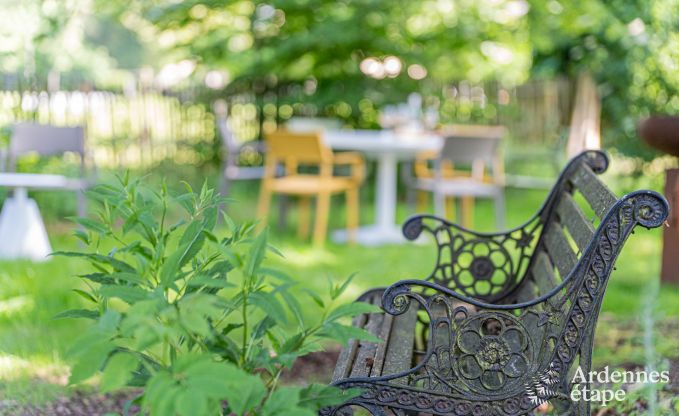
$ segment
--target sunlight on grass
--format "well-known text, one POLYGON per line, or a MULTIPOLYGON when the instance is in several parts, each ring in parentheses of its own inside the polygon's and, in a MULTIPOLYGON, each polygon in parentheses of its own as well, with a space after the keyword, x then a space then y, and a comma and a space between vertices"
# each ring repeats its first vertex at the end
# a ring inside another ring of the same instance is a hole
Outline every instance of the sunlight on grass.
POLYGON ((56 363, 51 360, 41 359, 35 357, 30 360, 11 355, 4 354, 0 354, 0 380, 7 381, 21 379, 39 379, 53 384, 66 385, 69 372, 69 367, 62 363, 56 363))
POLYGON ((10 317, 14 314, 22 313, 26 313, 34 307, 34 300, 30 296, 26 295, 20 295, 8 299, 0 300, 0 316, 6 317, 10 317))
POLYGON ((297 246, 286 244, 279 248, 284 256, 283 261, 288 263, 296 267, 309 267, 319 265, 319 264, 332 265, 336 264, 338 260, 337 256, 330 251, 326 249, 309 247, 297 246))

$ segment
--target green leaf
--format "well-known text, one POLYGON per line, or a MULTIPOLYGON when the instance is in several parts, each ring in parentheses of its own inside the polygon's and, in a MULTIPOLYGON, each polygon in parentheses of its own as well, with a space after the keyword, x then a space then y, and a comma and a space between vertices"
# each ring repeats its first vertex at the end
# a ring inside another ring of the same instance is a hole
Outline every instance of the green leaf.
POLYGON ((179 385, 168 371, 160 371, 151 377, 145 391, 142 405, 144 409, 149 410, 152 415, 174 415, 174 401, 176 396, 181 390, 179 385))
POLYGON ((106 392, 114 390, 124 386, 132 376, 132 372, 137 368, 139 364, 137 359, 134 355, 126 353, 116 353, 110 358, 102 375, 100 386, 102 392, 106 392))
POLYGON ((87 229, 94 232, 101 234, 107 234, 109 231, 107 227, 103 224, 97 221, 92 220, 87 218, 80 217, 72 219, 77 223, 87 229))
POLYGON ((302 407, 314 410, 329 406, 341 404, 350 399, 358 396, 362 393, 362 389, 342 389, 332 386, 316 384, 312 384, 301 389, 299 397, 299 406, 302 407))
POLYGON ((107 309, 104 313, 99 319, 97 326, 98 330, 99 329, 105 333, 112 335, 117 328, 121 320, 121 314, 115 310, 111 309, 107 309))
POLYGON ((328 322, 323 325, 321 331, 319 332, 319 336, 324 336, 335 340, 345 345, 347 345, 350 339, 359 339, 377 343, 383 342, 381 339, 371 334, 367 331, 350 325, 343 325, 332 322, 328 322))
POLYGON ((270 316, 266 316, 256 324, 253 329, 250 338, 252 343, 258 340, 264 336, 267 330, 268 330, 274 326, 276 321, 270 316))
POLYGON ((97 299, 91 294, 80 289, 72 289, 72 291, 76 293, 83 298, 94 303, 97 303, 97 299))
POLYGON ((303 345, 305 341, 306 337, 306 333, 300 332, 288 338, 281 347, 279 352, 282 354, 287 354, 295 352, 299 350, 303 345))
POLYGON ((54 316, 52 319, 77 318, 95 319, 95 320, 99 318, 99 312, 95 310, 79 309, 72 309, 60 313, 54 316))
POLYGON ((269 416, 294 416, 298 415, 309 416, 313 416, 317 414, 309 409, 299 408, 300 392, 301 388, 289 387, 282 387, 273 392, 262 408, 262 414, 269 416))
POLYGON ((354 302, 352 303, 343 304, 332 310, 327 316, 326 321, 332 322, 344 317, 352 317, 360 314, 367 313, 377 313, 381 312, 381 308, 376 305, 363 302, 354 302))
POLYGON ((245 271, 246 275, 252 277, 257 273, 260 266, 264 258, 266 251, 268 234, 268 230, 265 230, 256 237, 250 249, 246 264, 245 271))
POLYGON ((99 290, 100 295, 109 298, 114 297, 119 298, 129 304, 132 304, 149 298, 150 292, 147 291, 138 287, 109 285, 102 285, 99 290))
MULTIPOLYGON (((240 370, 236 373, 229 379, 231 388, 227 391, 226 399, 230 410, 239 415, 243 415, 260 405, 267 393, 267 389, 259 376, 254 376, 246 373, 240 370)), ((233 367, 235 371, 238 368, 233 367)))
POLYGON ((288 322, 286 310, 285 310, 276 296, 270 292, 259 291, 249 294, 248 301, 263 311, 269 316, 276 320, 279 324, 286 325, 288 322))
POLYGON ((200 335, 207 338, 211 333, 208 319, 217 316, 221 311, 218 306, 218 298, 211 295, 199 293, 194 293, 184 297, 178 302, 179 314, 179 319, 186 330, 200 335))
POLYGON ((199 221, 195 221, 188 225, 178 245, 178 249, 167 258, 160 271, 160 281, 166 287, 170 286, 175 279, 182 266, 195 257, 202 247, 205 240, 202 230, 202 226, 199 221))
POLYGON ((233 233, 236 227, 235 223, 228 214, 224 211, 222 211, 222 216, 224 221, 227 226, 228 229, 233 233))
POLYGON ((62 251, 58 251, 50 254, 54 256, 71 257, 79 257, 91 260, 91 261, 96 262, 103 263, 109 265, 115 269, 113 270, 125 272, 135 273, 136 271, 132 266, 122 261, 109 256, 105 256, 100 254, 94 253, 66 252, 62 251))
POLYGON ((201 287, 222 288, 235 287, 236 285, 220 278, 216 278, 216 279, 206 275, 200 275, 190 279, 187 284, 193 287, 201 287))
POLYGON ((196 220, 189 224, 181 238, 178 246, 184 249, 179 265, 181 267, 194 257, 199 252, 202 247, 205 237, 202 232, 203 230, 203 224, 199 221, 196 220))
POLYGON ((301 290, 303 291, 303 292, 310 296, 315 303, 321 308, 325 308, 325 305, 323 301, 318 294, 311 290, 306 288, 301 290))
POLYGON ((340 297, 348 287, 353 279, 356 275, 356 273, 353 273, 340 285, 332 288, 331 293, 331 300, 335 300, 340 297))
POLYGON ((94 273, 79 275, 78 277, 92 281, 96 283, 103 284, 111 284, 115 283, 113 279, 111 278, 109 274, 105 273, 97 272, 99 273, 94 273))
POLYGON ((168 287, 175 281, 175 277, 179 271, 179 263, 183 254, 183 250, 181 249, 171 254, 165 261, 162 266, 159 273, 160 282, 164 287, 168 287))
POLYGON ((297 283, 295 280, 285 273, 279 270, 267 267, 261 267, 259 270, 262 274, 276 278, 279 280, 287 283, 288 282, 297 283))
POLYGON ((286 258, 285 257, 281 251, 277 248, 274 246, 270 244, 268 244, 267 247, 269 250, 277 255, 282 258, 286 258))
POLYGON ((123 282, 133 283, 137 285, 145 285, 147 282, 141 277, 138 274, 134 273, 121 272, 117 272, 110 275, 114 279, 125 281, 123 282))
POLYGON ((178 413, 183 416, 200 416, 208 414, 208 406, 207 402, 208 398, 204 394, 202 390, 192 388, 188 388, 180 392, 176 398, 176 404, 175 408, 178 413))
POLYGON ((110 352, 116 347, 110 340, 110 335, 96 327, 94 327, 77 340, 75 344, 68 353, 69 356, 75 359, 75 364, 72 368, 69 383, 72 384, 78 383, 89 378, 101 369, 110 352))
POLYGON ((293 314, 300 328, 304 328, 305 326, 302 310, 301 306, 294 295, 292 295, 289 291, 284 290, 279 292, 282 297, 293 314))
POLYGON ((92 244, 90 238, 88 234, 82 230, 76 229, 73 233, 73 235, 81 241, 86 245, 92 244))

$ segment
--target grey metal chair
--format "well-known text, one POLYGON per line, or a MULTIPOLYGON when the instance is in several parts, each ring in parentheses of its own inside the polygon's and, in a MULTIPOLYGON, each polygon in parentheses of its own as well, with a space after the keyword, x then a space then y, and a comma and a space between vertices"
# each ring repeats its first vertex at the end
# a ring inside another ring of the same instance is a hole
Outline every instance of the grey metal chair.
POLYGON ((501 126, 471 126, 460 125, 448 127, 441 132, 445 139, 442 150, 433 160, 433 171, 431 177, 415 177, 411 184, 414 189, 433 193, 435 213, 440 216, 444 215, 446 198, 452 197, 473 198, 488 198, 494 201, 495 208, 496 228, 503 229, 505 221, 504 183, 504 176, 502 158, 500 150, 502 140, 506 132, 505 128, 501 126), (466 176, 450 175, 450 168, 451 164, 455 166, 466 166, 470 168, 470 174, 466 176), (486 175, 486 169, 491 173, 486 175))
POLYGON ((228 195, 231 181, 238 180, 247 180, 262 179, 264 172, 264 168, 259 166, 252 167, 239 165, 240 156, 245 152, 250 152, 265 153, 265 144, 262 142, 253 142, 239 143, 226 119, 219 119, 217 122, 217 129, 222 141, 224 154, 223 158, 224 162, 222 172, 222 184, 221 189, 223 197, 228 195))
POLYGON ((31 123, 18 123, 13 125, 7 156, 8 160, 8 171, 15 172, 17 159, 27 154, 36 153, 40 156, 52 156, 73 153, 80 157, 80 176, 64 183, 63 189, 76 192, 78 215, 82 216, 86 215, 86 202, 83 191, 91 185, 96 171, 93 161, 91 163, 91 172, 88 172, 87 154, 85 148, 84 128, 80 126, 70 127, 61 127, 31 123))

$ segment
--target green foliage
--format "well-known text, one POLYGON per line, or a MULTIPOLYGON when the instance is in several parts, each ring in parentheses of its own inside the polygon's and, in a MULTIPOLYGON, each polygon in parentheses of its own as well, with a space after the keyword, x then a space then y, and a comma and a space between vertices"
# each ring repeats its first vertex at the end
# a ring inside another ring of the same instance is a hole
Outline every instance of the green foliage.
POLYGON ((642 156, 647 159, 654 157, 657 153, 641 143, 636 133, 636 126, 639 120, 654 114, 676 114, 679 110, 679 79, 676 68, 679 39, 675 31, 679 21, 676 11, 679 6, 678 0, 610 0, 604 1, 570 0, 559 2, 553 1, 531 1, 531 10, 528 16, 530 23, 530 37, 534 50, 533 75, 550 77, 556 74, 567 74, 572 76, 583 70, 592 72, 600 86, 599 91, 602 97, 602 129, 606 146, 614 147, 629 156, 642 156))
POLYGON ((282 369, 290 368, 298 357, 321 348, 320 343, 329 339, 345 342, 350 338, 375 338, 344 323, 346 318, 362 313, 375 311, 375 306, 359 303, 333 306, 351 281, 333 287, 325 299, 313 294, 318 303, 316 319, 305 318, 292 289, 296 283, 286 275, 266 267, 266 255, 278 252, 267 243, 267 233, 254 233, 255 223, 236 224, 224 213, 229 235, 225 237, 216 236, 215 227, 223 200, 205 185, 197 194, 185 183, 186 192, 171 197, 164 185, 158 193, 125 176, 115 185, 99 185, 88 193, 99 206, 97 219, 83 218, 74 219, 81 226, 74 234, 89 248, 85 251, 55 253, 62 256, 84 259, 91 264, 93 271, 79 275, 89 289, 76 291, 92 308, 64 311, 59 317, 91 319, 93 323, 74 343, 68 354, 74 362, 69 382, 79 383, 101 372, 100 386, 104 392, 131 385, 145 387, 140 402, 143 408, 155 415, 213 415, 217 414, 312 415, 321 407, 343 400, 350 394, 331 387, 313 385, 303 388, 277 386, 282 369), (179 220, 171 221, 176 205, 184 211, 179 220))

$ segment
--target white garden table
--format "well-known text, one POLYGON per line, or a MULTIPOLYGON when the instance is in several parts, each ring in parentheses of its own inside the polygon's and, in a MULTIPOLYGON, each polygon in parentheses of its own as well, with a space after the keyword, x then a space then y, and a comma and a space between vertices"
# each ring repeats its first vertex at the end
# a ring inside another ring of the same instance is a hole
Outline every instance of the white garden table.
POLYGON ((6 199, 0 214, 0 258, 6 259, 27 258, 36 261, 46 260, 48 256, 52 251, 41 215, 35 201, 27 197, 27 188, 49 190, 78 189, 83 187, 83 180, 70 178, 61 175, 22 173, 0 173, 0 187, 14 188, 14 193, 12 197, 6 199))
MULTIPOLYGON (((444 140, 439 136, 428 133, 397 134, 390 130, 328 130, 324 132, 324 140, 333 150, 346 151, 358 151, 377 161, 375 216, 375 224, 361 227, 358 229, 357 239, 360 244, 370 246, 392 243, 400 243, 406 241, 402 235, 400 226, 396 222, 397 194, 397 166, 399 161, 414 159, 417 153, 423 151, 440 151, 444 140)), ((333 236, 336 241, 345 241, 347 236, 344 230, 334 232, 333 236)))

